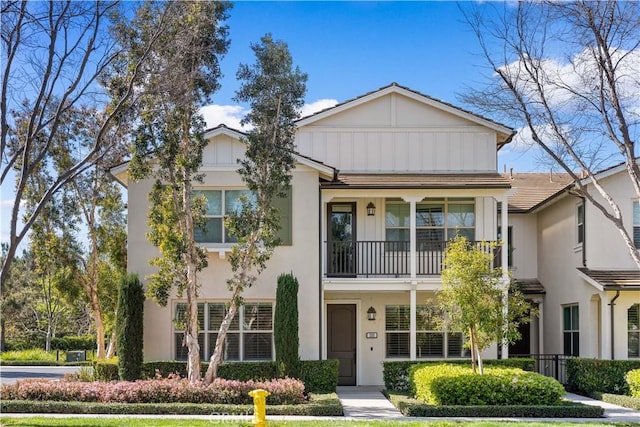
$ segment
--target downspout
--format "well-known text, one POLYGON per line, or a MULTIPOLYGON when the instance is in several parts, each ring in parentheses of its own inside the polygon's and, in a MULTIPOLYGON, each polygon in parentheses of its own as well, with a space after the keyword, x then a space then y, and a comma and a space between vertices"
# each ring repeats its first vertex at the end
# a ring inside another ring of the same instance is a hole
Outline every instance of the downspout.
POLYGON ((319 246, 318 267, 319 277, 318 275, 319 309, 318 320, 319 330, 319 347, 318 360, 322 359, 322 350, 323 326, 322 322, 323 318, 322 315, 323 311, 322 268, 323 251, 322 230, 322 194, 321 196, 322 187, 319 182, 318 200, 319 212, 318 210, 319 217, 318 226, 319 246))
POLYGON ((583 206, 583 230, 582 253, 582 263, 583 267, 587 268, 586 249, 587 232, 586 209, 585 197, 581 197, 583 206))
POLYGON ((616 295, 612 298, 610 303, 608 304, 611 308, 610 309, 610 318, 611 340, 611 360, 614 360, 614 342, 615 344, 614 335, 614 313, 615 301, 619 298, 620 294, 620 290, 616 290, 616 295))

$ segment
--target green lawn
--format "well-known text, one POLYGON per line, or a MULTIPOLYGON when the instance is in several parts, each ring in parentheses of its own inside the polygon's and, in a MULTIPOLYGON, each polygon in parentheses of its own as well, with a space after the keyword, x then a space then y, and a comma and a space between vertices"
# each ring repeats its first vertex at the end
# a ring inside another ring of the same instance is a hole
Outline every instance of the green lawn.
MULTIPOLYGON (((57 427, 63 426, 78 427, 117 427, 121 426, 146 427, 191 426, 195 427, 216 426, 252 426, 251 421, 221 420, 217 421, 209 420, 171 420, 158 418, 150 419, 130 419, 101 417, 91 418, 46 418, 42 417, 20 418, 0 418, 1 426, 25 426, 42 427, 46 426, 57 427)), ((330 421, 323 420, 307 421, 272 421, 268 420, 268 426, 300 426, 317 427, 321 426, 342 427, 364 426, 381 427, 392 426, 415 427, 421 426, 442 427, 467 426, 478 427, 546 427, 550 426, 571 427, 587 427, 594 424, 587 423, 515 422, 491 421, 458 422, 452 421, 348 421, 344 420, 330 421)), ((598 425, 608 425, 622 427, 629 427, 635 425, 630 423, 611 423, 607 424, 600 421, 598 425)))

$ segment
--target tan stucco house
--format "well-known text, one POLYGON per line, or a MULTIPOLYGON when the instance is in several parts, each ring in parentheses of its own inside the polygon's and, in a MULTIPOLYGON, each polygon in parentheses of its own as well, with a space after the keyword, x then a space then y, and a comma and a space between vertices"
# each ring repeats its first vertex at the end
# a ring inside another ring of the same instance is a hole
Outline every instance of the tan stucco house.
MULTIPOLYGON (((593 245, 581 248, 560 235, 573 232, 576 200, 565 193, 567 181, 534 197, 518 195, 518 180, 497 171, 497 151, 513 137, 513 129, 395 84, 395 83, 297 121, 296 161, 289 198, 277 201, 282 215, 282 242, 255 285, 244 293, 245 302, 227 337, 226 359, 240 361, 274 359, 272 323, 277 275, 291 271, 299 280, 300 354, 303 359, 339 358, 341 385, 382 384, 382 361, 390 360, 450 359, 467 357, 460 332, 436 328, 435 292, 441 288, 440 272, 445 242, 458 232, 475 241, 494 241, 500 238, 500 223, 510 227, 511 251, 503 250, 496 256, 507 278, 509 264, 529 297, 539 303, 543 316, 531 324, 518 352, 562 352, 562 317, 566 307, 580 306, 580 330, 600 322, 598 340, 580 333, 581 347, 607 358, 609 304, 616 292, 601 284, 581 262, 581 250, 594 257, 589 269, 612 268, 607 262, 624 258, 624 253, 599 254, 608 250, 594 238, 607 230, 600 230, 587 207, 584 235, 592 239, 593 245), (552 267, 561 253, 569 258, 564 266, 552 267), (510 197, 521 198, 521 205, 512 204, 510 197), (560 215, 569 216, 556 223, 560 215)), ((224 229, 223 219, 244 189, 237 171, 237 159, 244 157, 242 133, 222 125, 207 131, 203 165, 204 182, 196 189, 208 199, 207 228, 196 232, 197 240, 207 249, 209 266, 199 275, 201 307, 200 342, 204 358, 210 355, 229 294, 225 282, 231 272, 225 257, 232 245, 224 229)), ((144 357, 148 360, 186 358, 181 335, 173 320, 185 306, 184 300, 174 296, 165 309, 147 300, 144 321, 144 357)), ((127 186, 129 213, 128 233, 129 270, 144 277, 153 271, 147 262, 157 251, 145 238, 150 181, 127 182, 125 164, 112 172, 127 186)), ((640 293, 624 291, 616 302, 616 357, 625 358, 627 311, 640 293)), ((510 349, 495 346, 485 351, 486 358, 505 357, 510 349)))

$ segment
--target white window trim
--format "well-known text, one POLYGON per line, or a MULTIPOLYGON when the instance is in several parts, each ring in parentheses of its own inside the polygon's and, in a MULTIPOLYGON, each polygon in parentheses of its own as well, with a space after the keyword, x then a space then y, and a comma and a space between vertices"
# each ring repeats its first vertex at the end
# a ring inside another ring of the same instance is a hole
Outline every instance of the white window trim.
POLYGON ((581 251, 583 248, 584 241, 586 234, 586 225, 585 221, 586 207, 584 202, 580 202, 575 205, 574 214, 575 225, 574 226, 574 251, 577 252, 581 251), (583 240, 582 243, 579 239, 579 234, 580 236, 579 229, 580 225, 582 225, 583 233, 583 240), (579 222, 579 215, 578 213, 581 206, 582 208, 582 223, 579 222))

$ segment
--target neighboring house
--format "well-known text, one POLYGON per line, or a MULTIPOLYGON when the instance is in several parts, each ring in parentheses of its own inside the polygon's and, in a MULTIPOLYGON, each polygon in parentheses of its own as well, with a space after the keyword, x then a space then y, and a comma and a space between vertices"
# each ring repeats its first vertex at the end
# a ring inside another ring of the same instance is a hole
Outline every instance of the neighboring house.
MULTIPOLYGON (((509 198, 509 231, 512 262, 510 268, 513 276, 532 294, 538 288, 539 296, 531 298, 539 304, 539 318, 523 329, 524 340, 510 348, 510 354, 547 353, 606 359, 640 358, 640 271, 632 259, 617 230, 599 210, 570 191, 573 186, 571 178, 565 174, 511 174, 512 193, 509 198)), ((596 174, 600 183, 619 205, 624 222, 635 241, 636 247, 640 247, 640 209, 637 196, 623 164, 596 174)), ((595 190, 589 180, 585 180, 588 190, 595 195, 595 190)))
MULTIPOLYGON (((553 221, 554 206, 531 204, 498 212, 498 203, 505 205, 512 192, 518 197, 516 181, 497 172, 497 151, 513 137, 513 129, 395 84, 390 85, 297 121, 295 166, 289 197, 276 201, 281 212, 282 241, 255 285, 244 292, 245 303, 227 335, 225 360, 262 360, 275 358, 272 326, 277 275, 291 272, 299 279, 300 353, 302 359, 336 358, 340 360, 340 384, 382 384, 382 362, 386 360, 418 360, 468 357, 461 331, 438 330, 435 292, 441 288, 441 262, 446 241, 459 232, 472 241, 497 241, 500 224, 514 225, 512 251, 503 251, 496 256, 506 274, 510 254, 527 295, 541 304, 543 319, 528 329, 542 330, 546 339, 528 336, 528 352, 562 352, 561 312, 551 316, 550 295, 558 304, 565 299, 570 312, 576 302, 593 311, 592 295, 602 295, 598 307, 601 319, 606 316, 610 295, 585 280, 579 285, 592 292, 584 298, 558 298, 555 289, 563 285, 548 278, 555 271, 547 261, 552 252, 547 236, 557 231, 547 222, 553 221)), ((210 356, 229 295, 225 281, 232 274, 225 258, 232 244, 224 229, 223 216, 234 209, 244 186, 237 171, 237 160, 245 155, 241 132, 220 125, 204 134, 209 143, 203 157, 204 182, 196 189, 208 198, 207 229, 196 231, 197 239, 208 251, 208 266, 199 276, 201 346, 203 359, 210 356)), ((185 300, 173 294, 166 309, 147 300, 144 321, 144 356, 146 360, 186 358, 182 335, 174 321, 185 308, 185 300)), ((128 189, 129 222, 128 227, 129 270, 145 277, 153 271, 148 262, 158 251, 146 240, 148 196, 152 181, 128 182, 125 164, 112 171, 128 189)), ((509 349, 493 346, 484 352, 486 358, 504 357, 509 349)), ((574 197, 564 196, 555 201, 559 208, 568 202, 575 209, 574 197)), ((616 310, 616 325, 626 324, 621 308, 616 310)), ((585 236, 593 239, 588 208, 585 236)), ((624 292, 615 308, 634 295, 624 292)), ((571 269, 576 281, 579 273, 579 262, 571 269)), ((573 216, 564 222, 573 231, 573 216)), ((540 203, 553 194, 543 193, 540 203)), ((565 235, 558 243, 569 244, 565 235)), ((569 254, 577 256, 572 245, 569 254)))

